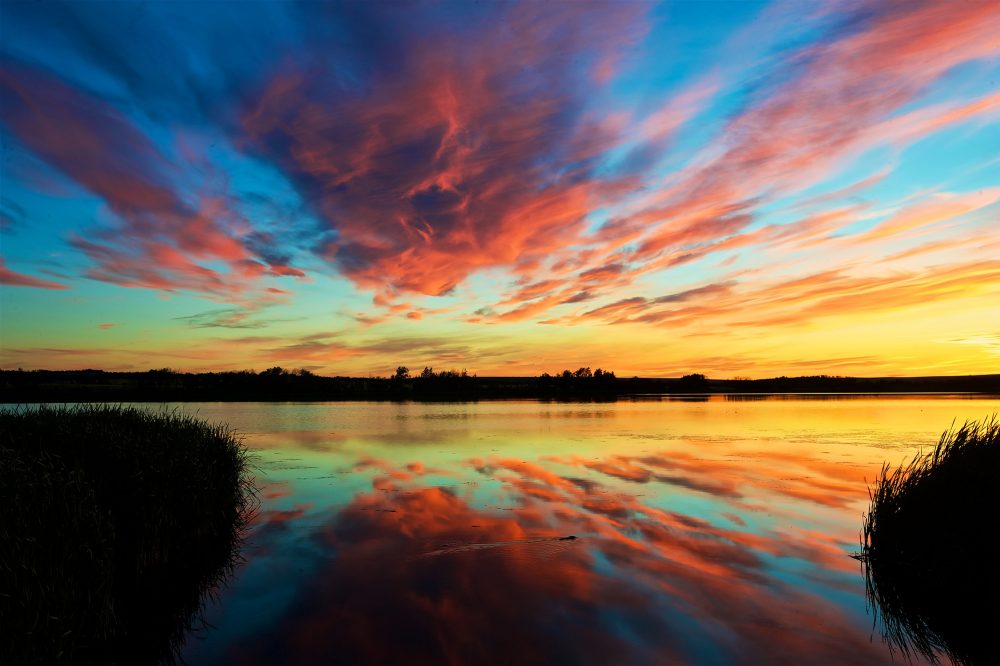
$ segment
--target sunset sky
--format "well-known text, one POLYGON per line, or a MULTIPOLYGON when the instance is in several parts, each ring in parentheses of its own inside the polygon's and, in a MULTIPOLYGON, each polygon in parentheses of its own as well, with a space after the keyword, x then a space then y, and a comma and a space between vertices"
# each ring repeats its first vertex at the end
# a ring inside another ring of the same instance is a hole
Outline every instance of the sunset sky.
POLYGON ((306 368, 322 374, 386 375, 399 364, 497 375, 532 375, 588 365, 643 376, 920 375, 1000 372, 1000 9, 995 1, 778 2, 373 2, 369 3, 3 2, 0 6, 0 367, 198 370, 306 368))

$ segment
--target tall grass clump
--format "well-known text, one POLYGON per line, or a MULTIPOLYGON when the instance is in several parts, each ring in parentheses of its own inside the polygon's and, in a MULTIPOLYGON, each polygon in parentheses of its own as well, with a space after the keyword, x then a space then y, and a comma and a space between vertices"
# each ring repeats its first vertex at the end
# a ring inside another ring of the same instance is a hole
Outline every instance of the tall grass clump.
POLYGON ((894 469, 885 464, 871 491, 871 503, 862 528, 860 558, 865 573, 868 601, 877 621, 881 612, 883 639, 909 659, 917 654, 936 664, 942 655, 957 664, 993 664, 998 651, 994 636, 1000 620, 1000 538, 996 535, 1000 513, 1000 425, 994 417, 980 423, 970 422, 944 433, 934 450, 894 469))
POLYGON ((187 631, 198 626, 204 601, 238 564, 240 539, 257 505, 245 449, 231 430, 176 413, 156 413, 132 407, 99 405, 68 408, 0 409, 0 664, 140 664, 176 661, 187 631))

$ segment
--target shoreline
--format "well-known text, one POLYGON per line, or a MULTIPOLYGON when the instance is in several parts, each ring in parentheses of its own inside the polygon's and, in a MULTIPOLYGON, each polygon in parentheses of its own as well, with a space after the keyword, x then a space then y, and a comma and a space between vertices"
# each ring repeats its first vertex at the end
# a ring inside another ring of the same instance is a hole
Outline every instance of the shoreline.
POLYGON ((328 402, 361 401, 469 402, 520 399, 564 401, 669 400, 701 400, 716 395, 750 400, 784 396, 837 398, 850 396, 901 395, 935 395, 1000 396, 1000 374, 926 377, 890 377, 874 378, 819 376, 758 379, 712 379, 698 373, 678 378, 615 377, 613 373, 589 373, 589 368, 554 376, 526 377, 486 377, 448 372, 435 374, 428 368, 421 376, 398 375, 391 377, 324 377, 302 370, 295 371, 273 368, 263 372, 178 373, 167 370, 141 372, 0 370, 0 401, 9 404, 71 402, 285 402, 289 401, 328 402))
POLYGON ((107 404, 221 403, 294 404, 332 404, 351 403, 374 404, 388 403, 445 404, 467 404, 497 402, 587 403, 642 402, 706 402, 716 398, 729 399, 733 402, 779 400, 797 400, 810 401, 874 398, 907 398, 924 397, 966 399, 1000 399, 1000 392, 952 391, 935 392, 931 391, 917 392, 888 391, 884 392, 839 392, 734 393, 668 394, 619 394, 612 396, 567 396, 563 397, 543 396, 485 396, 472 398, 442 397, 375 398, 370 397, 316 398, 183 398, 162 399, 42 400, 0 400, 0 405, 107 404))

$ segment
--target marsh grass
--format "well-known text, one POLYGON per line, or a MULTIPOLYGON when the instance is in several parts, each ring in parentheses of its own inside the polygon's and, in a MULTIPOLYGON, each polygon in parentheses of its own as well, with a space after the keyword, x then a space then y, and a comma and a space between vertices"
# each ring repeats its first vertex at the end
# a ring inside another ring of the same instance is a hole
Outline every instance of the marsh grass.
POLYGON ((69 663, 136 664, 176 661, 187 632, 201 626, 200 612, 207 599, 239 563, 239 543, 257 507, 246 450, 232 430, 177 413, 157 413, 131 407, 98 405, 70 408, 2 409, 0 417, 0 664, 69 663))
POLYGON ((996 648, 994 637, 1000 617, 997 605, 1000 592, 1000 541, 996 534, 1000 505, 1000 425, 995 416, 980 423, 970 422, 944 433, 934 450, 894 469, 886 464, 870 492, 871 504, 862 526, 860 559, 864 570, 869 606, 877 622, 881 614, 883 640, 908 659, 919 655, 936 664, 943 655, 960 665, 995 663, 996 648))

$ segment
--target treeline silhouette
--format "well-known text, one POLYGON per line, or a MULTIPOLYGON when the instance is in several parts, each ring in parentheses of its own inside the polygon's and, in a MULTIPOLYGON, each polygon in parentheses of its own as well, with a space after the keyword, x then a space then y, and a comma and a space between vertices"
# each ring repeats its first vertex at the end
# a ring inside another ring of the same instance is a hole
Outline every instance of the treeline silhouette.
POLYGON ((326 377, 302 369, 290 370, 275 366, 261 372, 249 370, 231 372, 181 373, 166 368, 141 372, 111 372, 100 370, 46 371, 0 370, 1 402, 176 401, 408 400, 465 400, 519 398, 604 400, 630 396, 683 394, 700 395, 716 393, 752 396, 769 394, 812 393, 970 392, 1000 394, 1000 375, 982 375, 904 378, 859 378, 830 376, 782 377, 767 379, 710 379, 698 372, 678 378, 620 378, 612 370, 583 368, 532 377, 479 377, 466 371, 435 371, 430 366, 414 373, 402 365, 390 377, 326 377))

